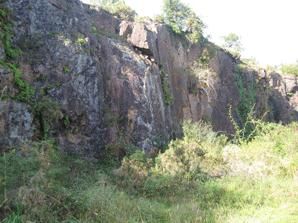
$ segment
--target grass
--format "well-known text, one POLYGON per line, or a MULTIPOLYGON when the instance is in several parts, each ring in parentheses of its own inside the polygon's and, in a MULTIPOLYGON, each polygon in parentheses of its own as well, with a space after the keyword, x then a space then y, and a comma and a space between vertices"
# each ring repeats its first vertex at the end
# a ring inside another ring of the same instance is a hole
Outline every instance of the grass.
POLYGON ((96 160, 85 159, 60 152, 53 141, 43 141, 22 147, 3 154, 0 158, 0 187, 1 191, 0 198, 0 216, 5 223, 20 222, 166 222, 204 222, 208 223, 225 222, 233 223, 250 222, 294 223, 298 222, 298 130, 298 124, 283 126, 276 124, 270 126, 270 131, 260 132, 253 140, 237 145, 231 145, 227 138, 213 132, 209 126, 202 123, 195 125, 191 123, 184 123, 184 138, 173 141, 169 144, 167 150, 153 159, 138 151, 124 158, 121 164, 116 165, 106 164, 96 160))

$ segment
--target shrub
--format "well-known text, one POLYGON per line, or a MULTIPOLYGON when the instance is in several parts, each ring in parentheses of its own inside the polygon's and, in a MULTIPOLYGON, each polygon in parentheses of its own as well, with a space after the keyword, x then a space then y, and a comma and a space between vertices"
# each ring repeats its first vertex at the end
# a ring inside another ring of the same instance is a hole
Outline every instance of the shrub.
POLYGON ((220 135, 213 131, 211 126, 203 122, 197 123, 185 122, 183 126, 183 131, 184 135, 183 139, 174 140, 169 144, 169 148, 162 154, 159 155, 156 159, 155 171, 165 174, 168 174, 177 177, 181 177, 187 179, 199 178, 204 174, 210 175, 219 170, 214 167, 222 165, 221 150, 227 142, 227 137, 220 135))
POLYGON ((155 159, 147 158, 143 152, 137 151, 132 155, 123 159, 121 167, 114 172, 118 179, 118 185, 133 193, 137 192, 142 195, 151 197, 156 196, 171 196, 176 193, 180 193, 190 186, 191 182, 196 179, 202 180, 206 180, 209 176, 218 174, 220 170, 223 171, 223 161, 221 155, 221 150, 227 142, 227 138, 212 131, 211 126, 204 123, 197 123, 185 122, 183 126, 184 137, 182 139, 172 140, 165 152, 158 155, 155 159))
POLYGON ((120 185, 120 186, 125 187, 129 190, 133 191, 134 189, 139 188, 139 189, 143 187, 144 183, 148 177, 150 173, 149 173, 153 163, 152 164, 152 159, 146 157, 145 152, 139 150, 137 151, 131 155, 123 159, 121 167, 115 171, 114 170, 114 174, 118 177, 120 185))

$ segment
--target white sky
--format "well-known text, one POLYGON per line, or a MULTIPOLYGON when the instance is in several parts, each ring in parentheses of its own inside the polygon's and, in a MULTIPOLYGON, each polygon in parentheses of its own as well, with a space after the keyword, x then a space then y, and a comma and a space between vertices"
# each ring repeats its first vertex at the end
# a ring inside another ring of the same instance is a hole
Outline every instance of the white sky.
MULTIPOLYGON (((207 26, 204 34, 211 35, 211 41, 220 44, 223 36, 231 32, 238 34, 241 38, 241 41, 244 48, 243 57, 254 57, 263 65, 277 65, 283 63, 294 63, 298 58, 298 0, 181 0, 188 5, 197 13, 207 26)), ((153 16, 160 13, 162 6, 162 0, 124 0, 141 16, 153 16)))

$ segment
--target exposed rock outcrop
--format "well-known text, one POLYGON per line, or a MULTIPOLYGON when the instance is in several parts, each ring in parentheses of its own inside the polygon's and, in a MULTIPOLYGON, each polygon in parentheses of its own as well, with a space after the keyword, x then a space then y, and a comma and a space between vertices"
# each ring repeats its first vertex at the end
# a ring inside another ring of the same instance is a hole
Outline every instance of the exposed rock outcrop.
MULTIPOLYGON (((238 62, 228 53, 204 39, 198 44, 192 44, 183 37, 175 34, 165 25, 152 22, 135 22, 121 21, 103 10, 97 10, 77 0, 69 1, 45 0, 7 0, 3 5, 11 10, 11 19, 14 25, 14 44, 24 52, 18 60, 24 78, 35 90, 35 98, 47 97, 58 104, 59 111, 62 115, 52 128, 51 137, 56 138, 61 147, 68 151, 92 155, 99 153, 108 145, 124 142, 132 143, 146 150, 151 150, 170 139, 181 136, 181 124, 186 118, 194 121, 207 120, 211 122, 215 130, 233 133, 233 128, 229 115, 229 107, 237 121, 239 118, 236 109, 241 99, 235 76, 238 62), (207 55, 208 60, 203 64, 197 64, 199 59, 207 55)), ((260 77, 257 71, 242 71, 244 79, 256 84, 256 106, 260 115, 269 110, 268 119, 287 122, 297 119, 297 81, 281 78, 277 80, 273 74, 268 77, 260 77)), ((8 132, 0 136, 0 140, 10 146, 38 135, 39 122, 31 112, 7 97, 1 108, 0 123, 10 123, 8 117, 21 114, 14 122, 10 131, 17 131, 17 140, 8 132), (9 104, 14 104, 13 109, 5 109, 9 104)), ((16 94, 12 74, 1 68, 0 93, 5 87, 16 94)), ((4 57, 3 45, 0 45, 0 59, 4 57)))
POLYGON ((33 135, 33 118, 27 106, 24 104, 11 101, 10 102, 0 102, 0 151, 6 150, 11 147, 19 145, 31 139, 33 135))

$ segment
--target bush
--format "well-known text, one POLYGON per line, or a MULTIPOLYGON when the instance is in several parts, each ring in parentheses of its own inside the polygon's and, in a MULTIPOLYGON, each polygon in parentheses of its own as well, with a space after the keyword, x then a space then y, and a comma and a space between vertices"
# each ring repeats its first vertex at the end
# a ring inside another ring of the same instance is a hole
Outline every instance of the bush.
POLYGON ((152 164, 153 164, 151 159, 146 157, 145 153, 143 151, 139 150, 140 151, 137 151, 131 155, 123 159, 121 167, 115 171, 114 170, 114 174, 118 177, 119 181, 119 185, 126 188, 131 191, 132 191, 137 188, 142 188, 144 184, 150 173, 150 169, 152 168, 152 164))
POLYGON ((221 149, 227 144, 227 138, 212 131, 211 126, 204 123, 197 123, 185 122, 183 126, 184 137, 181 139, 174 140, 168 145, 168 149, 163 153, 159 154, 154 160, 147 158, 143 152, 138 151, 123 160, 120 168, 113 173, 118 177, 118 185, 127 190, 134 193, 136 192, 145 196, 170 196, 176 193, 179 193, 185 190, 193 180, 197 179, 202 180, 206 180, 209 176, 218 174, 219 171, 223 171, 223 161, 221 157, 221 149))
POLYGON ((156 159, 156 163, 155 170, 161 173, 183 178, 186 179, 190 179, 199 178, 205 175, 212 175, 219 169, 215 168, 222 165, 221 150, 227 143, 227 137, 220 135, 213 131, 211 126, 203 122, 197 123, 185 122, 183 126, 183 131, 184 135, 183 139, 174 140, 169 144, 169 148, 162 154, 159 155, 156 159))

